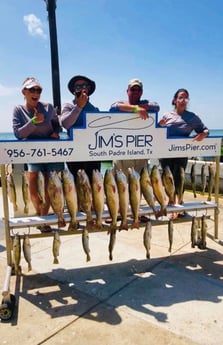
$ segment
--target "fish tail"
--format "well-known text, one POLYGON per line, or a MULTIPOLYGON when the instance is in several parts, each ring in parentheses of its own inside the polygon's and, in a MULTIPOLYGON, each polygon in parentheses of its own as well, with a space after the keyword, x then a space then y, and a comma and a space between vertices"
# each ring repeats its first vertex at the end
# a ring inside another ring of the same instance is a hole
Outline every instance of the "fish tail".
POLYGON ((53 265, 54 264, 59 264, 59 261, 57 257, 54 257, 53 265))
POLYGON ((29 209, 27 205, 24 207, 24 213, 27 214, 29 213, 29 209))

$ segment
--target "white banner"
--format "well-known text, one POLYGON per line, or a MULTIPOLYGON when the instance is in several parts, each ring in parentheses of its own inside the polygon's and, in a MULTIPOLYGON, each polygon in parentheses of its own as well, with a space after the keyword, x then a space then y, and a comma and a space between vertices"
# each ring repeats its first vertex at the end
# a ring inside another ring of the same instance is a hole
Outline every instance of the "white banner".
POLYGON ((98 113, 86 113, 86 123, 84 128, 72 128, 70 138, 64 138, 57 140, 48 139, 42 140, 3 140, 0 133, 0 164, 48 162, 83 161, 97 160, 102 161, 117 159, 142 159, 176 157, 192 157, 196 156, 205 157, 214 157, 220 155, 221 147, 221 137, 208 137, 200 142, 193 141, 193 138, 167 138, 167 127, 157 128, 157 114, 151 114, 147 120, 142 120, 138 115, 130 113, 117 113, 102 112, 98 113))

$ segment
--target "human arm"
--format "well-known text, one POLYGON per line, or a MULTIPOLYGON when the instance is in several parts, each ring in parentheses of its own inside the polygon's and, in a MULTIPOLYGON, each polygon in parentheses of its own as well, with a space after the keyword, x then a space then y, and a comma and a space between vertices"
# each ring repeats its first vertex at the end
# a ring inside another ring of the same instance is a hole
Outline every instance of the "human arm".
POLYGON ((145 108, 140 105, 132 105, 128 103, 122 102, 117 102, 113 104, 112 105, 110 108, 110 112, 115 112, 119 111, 124 112, 136 113, 143 119, 147 119, 149 116, 145 108))
POLYGON ((140 101, 140 107, 142 107, 148 112, 159 112, 160 108, 160 107, 157 102, 150 102, 146 100, 144 101, 140 101))
POLYGON ((33 123, 31 118, 29 118, 22 107, 23 106, 16 106, 13 111, 13 116, 12 121, 13 131, 16 138, 21 139, 25 139, 32 135, 35 132, 35 128, 37 126, 33 123))
POLYGON ((68 129, 74 125, 78 118, 82 110, 77 104, 73 104, 68 103, 64 104, 61 115, 61 122, 62 126, 66 129, 68 129))
POLYGON ((206 129, 202 132, 197 134, 196 135, 193 139, 193 141, 201 141, 209 135, 209 133, 208 129, 206 129))
POLYGON ((58 122, 58 117, 53 106, 48 103, 41 103, 39 102, 37 106, 33 111, 29 111, 24 107, 19 105, 14 108, 13 115, 13 128, 14 134, 18 139, 47 138, 58 138, 58 134, 59 126, 56 131, 54 124, 58 122), (38 120, 33 122, 33 119, 37 118, 42 119, 38 123, 38 120))
POLYGON ((193 139, 193 141, 201 141, 206 137, 208 136, 209 132, 208 128, 205 126, 200 117, 195 114, 191 112, 186 112, 183 118, 186 122, 186 123, 190 125, 193 130, 197 133, 193 139))

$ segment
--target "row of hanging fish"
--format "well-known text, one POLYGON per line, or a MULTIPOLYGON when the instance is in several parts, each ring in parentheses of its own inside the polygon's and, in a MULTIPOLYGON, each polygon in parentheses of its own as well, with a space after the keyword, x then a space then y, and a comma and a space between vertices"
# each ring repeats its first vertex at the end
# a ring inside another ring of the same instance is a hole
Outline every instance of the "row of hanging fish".
POLYGON ((28 271, 32 270, 31 257, 31 245, 28 233, 21 236, 17 232, 13 238, 12 243, 13 261, 15 273, 16 275, 20 275, 21 273, 21 268, 20 264, 21 256, 21 252, 23 249, 23 254, 25 259, 28 264, 28 271), (23 238, 23 242, 21 246, 21 237, 23 238))
MULTIPOLYGON (((21 268, 20 264, 21 256, 21 251, 23 248, 23 254, 25 259, 28 264, 28 271, 32 270, 31 257, 31 245, 30 240, 28 234, 20 235, 16 233, 13 238, 13 259, 15 274, 20 276, 21 272, 21 268), (21 247, 21 237, 23 238, 23 243, 21 247)), ((206 249, 207 225, 206 216, 202 215, 201 219, 195 216, 192 217, 191 228, 191 246, 193 249, 196 245, 200 249, 206 249)), ((146 224, 143 234, 143 244, 145 248, 146 252, 146 258, 150 260, 150 254, 152 234, 152 223, 150 219, 146 224)), ((59 232, 55 230, 53 237, 52 251, 53 257, 53 264, 59 264, 59 255, 61 243, 59 232)), ((88 229, 85 227, 82 231, 82 241, 83 249, 86 255, 86 260, 87 262, 91 260, 90 254, 88 229)), ((171 252, 173 243, 174 223, 172 219, 169 219, 168 224, 168 229, 169 247, 168 251, 171 252)), ((113 258, 113 251, 115 243, 116 235, 116 231, 112 231, 110 234, 110 239, 108 248, 109 250, 109 259, 112 260, 113 258)))
MULTIPOLYGON (((20 275, 21 273, 21 268, 20 264, 21 258, 21 252, 23 251, 24 258, 28 265, 28 272, 32 270, 31 257, 31 244, 30 239, 28 234, 21 235, 17 232, 12 238, 12 249, 13 257, 12 255, 13 260, 14 270, 16 275, 20 275), (21 245, 21 239, 23 239, 23 243, 21 245)), ((54 232, 54 233, 52 249, 53 257, 53 264, 58 264, 59 262, 58 258, 61 241, 60 238, 58 231, 54 232)))
MULTIPOLYGON (((12 171, 11 173, 7 172, 6 177, 7 190, 9 199, 13 206, 13 210, 14 212, 18 211, 18 205, 17 194, 14 179, 12 171)), ((28 214, 29 212, 29 204, 30 200, 29 189, 29 183, 28 174, 25 170, 22 174, 22 194, 24 205, 24 214, 28 214)))
MULTIPOLYGON (((104 178, 98 170, 94 170, 92 174, 92 184, 84 170, 79 170, 77 174, 76 184, 73 176, 68 169, 63 169, 60 177, 56 171, 50 171, 48 178, 48 185, 47 189, 52 209, 58 217, 58 227, 61 228, 67 226, 63 215, 65 204, 71 217, 71 219, 68 230, 76 230, 78 226, 76 216, 78 211, 83 211, 86 215, 86 224, 88 228, 95 227, 98 229, 102 229, 102 219, 105 203, 106 203, 112 219, 112 223, 110 229, 111 231, 117 228, 117 218, 119 211, 122 218, 120 229, 128 230, 127 215, 130 204, 133 218, 132 228, 139 228, 139 209, 142 193, 148 204, 153 210, 156 217, 160 215, 166 215, 166 197, 159 170, 157 166, 152 167, 151 177, 146 167, 140 174, 133 168, 129 168, 129 173, 127 177, 121 170, 106 169, 104 178), (161 209, 158 213, 155 207, 155 199, 160 203, 161 209), (96 225, 92 216, 92 210, 94 210, 96 215, 96 225)), ((9 199, 13 203, 15 212, 17 209, 16 192, 12 174, 7 174, 8 191, 9 199)), ((27 173, 23 172, 23 179, 24 212, 28 214, 29 190, 27 173)), ((43 174, 39 171, 38 178, 38 190, 40 202, 45 203, 45 190, 43 174)))
POLYGON ((191 247, 194 248, 196 244, 200 249, 206 249, 206 241, 208 225, 207 226, 206 216, 204 215, 202 215, 201 219, 194 216, 192 217, 191 232, 191 247))
MULTIPOLYGON (((208 196, 206 201, 211 201, 211 199, 215 184, 215 172, 214 165, 211 161, 211 163, 206 163, 206 162, 201 165, 200 174, 200 181, 201 179, 200 188, 201 194, 204 195, 207 189, 208 196)), ((190 176, 191 182, 191 186, 194 197, 195 199, 197 196, 197 191, 196 170, 196 165, 197 167, 196 160, 192 163, 191 167, 190 176)))
MULTIPOLYGON (((207 223, 207 218, 205 214, 204 214, 200 217, 194 216, 192 217, 191 228, 191 248, 195 248, 196 245, 199 249, 206 249, 206 242, 208 226, 207 223)), ((150 258, 151 241, 152 235, 152 224, 150 220, 146 223, 146 224, 143 236, 143 243, 146 250, 146 258, 150 258)), ((171 218, 168 221, 168 232, 169 246, 168 250, 171 254, 172 249, 174 233, 174 222, 171 218)))
MULTIPOLYGON (((63 207, 65 202, 72 218, 69 228, 71 230, 77 228, 77 222, 75 216, 78 210, 77 203, 82 204, 82 209, 86 211, 88 225, 93 224, 91 213, 92 203, 98 216, 97 221, 97 226, 100 230, 102 226, 102 215, 104 208, 104 187, 103 178, 99 172, 94 172, 92 176, 92 186, 89 185, 88 177, 83 174, 78 172, 77 180, 79 186, 75 186, 71 174, 65 169, 62 173, 62 182, 55 172, 50 172, 48 190, 53 210, 58 216, 58 226, 63 228, 66 224, 63 215, 63 207), (77 187, 79 187, 78 191, 80 195, 77 201, 77 187)), ((127 228, 126 219, 127 218, 126 209, 128 202, 127 188, 131 191, 130 198, 131 205, 136 206, 132 210, 137 228, 137 209, 136 204, 142 193, 148 204, 153 210, 156 217, 166 214, 166 196, 168 196, 168 205, 174 205, 175 201, 174 197, 175 193, 174 179, 168 166, 167 166, 160 177, 159 169, 155 165, 152 169, 150 176, 146 168, 141 171, 140 176, 140 191, 138 188, 138 181, 139 177, 136 171, 128 174, 127 180, 121 171, 116 171, 116 182, 119 192, 119 198, 120 212, 123 217, 122 226, 123 229, 127 228), (161 206, 161 211, 157 213, 154 203, 156 199, 161 206)), ((207 200, 210 202, 215 183, 215 171, 213 163, 205 163, 201 165, 200 177, 201 181, 201 194, 204 195, 207 189, 208 195, 207 200)), ((7 182, 7 187, 9 200, 13 205, 14 212, 18 211, 17 197, 13 174, 8 172, 6 176, 7 182)), ((29 202, 30 202, 28 173, 25 170, 22 174, 22 194, 24 205, 24 214, 29 214, 29 202)), ((45 185, 43 173, 38 172, 38 192, 41 203, 45 203, 45 185)), ((183 195, 185 179, 185 173, 183 167, 180 172, 180 183, 177 191, 179 203, 183 203, 183 195)), ((196 188, 196 160, 191 166, 190 177, 193 194, 195 198, 197 197, 196 188)), ((106 176, 109 185, 112 181, 112 177, 106 176)), ((111 212, 116 212, 112 207, 111 212)))

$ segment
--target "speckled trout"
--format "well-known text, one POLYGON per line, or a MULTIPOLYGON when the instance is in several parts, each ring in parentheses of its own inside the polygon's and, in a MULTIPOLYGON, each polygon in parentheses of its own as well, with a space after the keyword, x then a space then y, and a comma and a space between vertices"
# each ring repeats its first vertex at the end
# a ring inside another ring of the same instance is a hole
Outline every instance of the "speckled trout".
POLYGON ((112 220, 109 231, 111 233, 117 229, 117 219, 119 208, 119 202, 118 189, 117 184, 115 180, 113 168, 112 170, 111 168, 106 170, 104 178, 104 189, 106 197, 106 203, 112 220))
POLYGON ((141 197, 140 182, 140 176, 138 172, 133 168, 129 168, 128 171, 129 194, 131 210, 132 210, 133 222, 131 226, 132 230, 134 228, 139 228, 139 210, 141 197))
POLYGON ((77 171, 77 180, 76 185, 77 189, 78 203, 79 210, 80 210, 85 213, 86 213, 86 224, 89 230, 93 225, 93 220, 91 211, 92 209, 92 205, 93 199, 92 194, 92 190, 88 176, 83 168, 77 171))
POLYGON ((129 201, 129 194, 127 178, 123 171, 121 170, 116 170, 115 173, 115 177, 118 189, 119 201, 119 205, 120 209, 119 211, 122 218, 121 223, 119 227, 119 230, 128 230, 127 213, 128 213, 129 201))
POLYGON ((103 177, 99 170, 95 169, 97 170, 93 170, 92 175, 92 190, 93 204, 93 208, 95 212, 96 216, 96 228, 100 230, 101 229, 103 228, 102 222, 102 218, 104 209, 104 196, 105 198, 104 189, 104 184, 103 177))
POLYGON ((58 217, 58 227, 60 228, 66 226, 66 224, 65 220, 63 216, 64 204, 64 197, 62 184, 61 180, 56 171, 51 171, 49 174, 48 186, 47 187, 51 205, 53 209, 53 210, 58 217))
POLYGON ((166 196, 160 173, 158 168, 155 164, 152 168, 151 173, 151 180, 154 194, 157 200, 161 207, 161 215, 167 215, 166 204, 166 196))
POLYGON ((73 175, 69 170, 70 169, 64 169, 62 172, 62 182, 64 195, 67 208, 71 218, 68 229, 70 231, 76 230, 78 228, 78 224, 76 216, 77 216, 78 203, 77 200, 77 193, 73 175))

